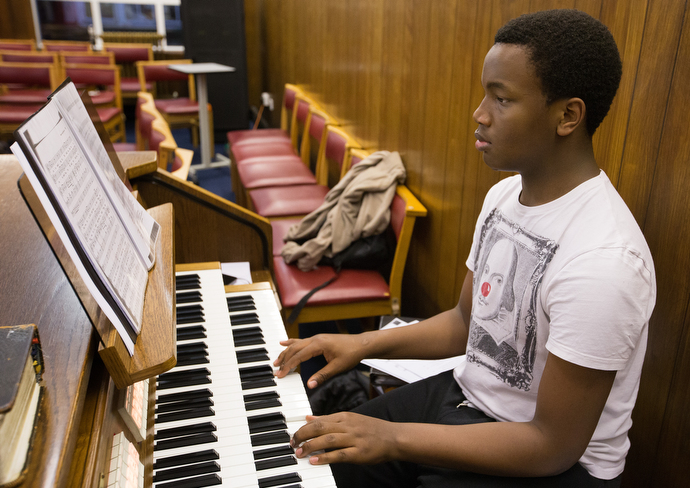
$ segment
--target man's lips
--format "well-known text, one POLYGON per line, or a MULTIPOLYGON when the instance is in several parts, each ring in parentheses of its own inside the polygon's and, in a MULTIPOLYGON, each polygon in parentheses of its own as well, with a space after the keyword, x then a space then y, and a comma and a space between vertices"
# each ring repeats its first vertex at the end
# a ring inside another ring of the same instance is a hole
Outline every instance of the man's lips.
POLYGON ((476 139, 477 139, 475 143, 475 148, 480 151, 484 151, 490 146, 490 142, 489 142, 480 135, 478 130, 477 129, 474 133, 476 139))

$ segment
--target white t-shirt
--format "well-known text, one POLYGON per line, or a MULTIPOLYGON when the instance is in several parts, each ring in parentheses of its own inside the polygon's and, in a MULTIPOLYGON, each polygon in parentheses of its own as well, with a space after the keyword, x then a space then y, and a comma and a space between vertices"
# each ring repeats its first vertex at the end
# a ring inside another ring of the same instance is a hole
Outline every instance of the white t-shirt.
POLYGON ((534 415, 538 389, 548 352, 577 365, 595 369, 617 371, 615 381, 594 434, 580 462, 595 478, 612 479, 622 473, 629 444, 627 433, 631 425, 631 413, 636 399, 646 346, 648 321, 655 303, 656 287, 652 258, 642 232, 625 204, 603 171, 597 177, 590 179, 557 200, 536 207, 526 207, 518 202, 522 188, 520 175, 504 179, 488 191, 477 225, 467 266, 474 273, 472 311, 466 362, 454 371, 455 377, 471 404, 499 421, 530 421, 534 415))

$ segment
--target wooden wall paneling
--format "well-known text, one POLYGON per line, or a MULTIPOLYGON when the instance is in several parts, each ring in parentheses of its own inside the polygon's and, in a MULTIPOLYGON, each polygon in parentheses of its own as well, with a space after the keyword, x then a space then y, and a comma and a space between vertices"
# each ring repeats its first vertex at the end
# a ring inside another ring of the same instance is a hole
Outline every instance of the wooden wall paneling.
POLYGON ((623 157, 621 174, 617 186, 619 192, 623 197, 641 226, 645 226, 645 217, 656 159, 658 155, 660 137, 668 99, 668 92, 684 17, 685 1, 670 2, 662 0, 650 0, 648 5, 641 50, 639 65, 630 112, 630 120, 623 157))
MULTIPOLYGON (((680 19, 673 17, 673 24, 682 19, 684 27, 678 50, 674 57, 674 68, 665 117, 652 130, 662 130, 657 157, 654 153, 655 168, 651 188, 644 231, 654 258, 657 278, 657 301, 650 325, 648 347, 637 404, 633 416, 631 435, 632 446, 628 458, 624 481, 626 487, 686 486, 690 470, 686 462, 690 454, 690 418, 688 414, 688 384, 690 380, 690 323, 688 307, 690 296, 690 256, 687 251, 690 244, 690 208, 687 197, 687 189, 690 185, 690 134, 687 123, 686 108, 690 101, 687 91, 687 81, 690 74, 690 11, 686 10, 680 19)), ((640 96, 649 97, 648 91, 642 91, 640 96)), ((640 68, 640 73, 656 74, 640 68)), ((654 41, 645 35, 645 43, 654 41)), ((651 81, 641 85, 651 87, 651 81)))
POLYGON ((0 12, 3 12, 0 16, 0 38, 13 39, 35 39, 35 33, 30 1, 26 0, 21 1, 15 0, 0 0, 0 12))
MULTIPOLYGON (((429 41, 425 64, 419 68, 427 71, 425 95, 423 99, 425 114, 421 134, 423 138, 421 142, 421 162, 418 194, 428 211, 427 218, 420 219, 416 225, 422 230, 415 234, 419 249, 433 249, 435 243, 442 243, 446 215, 444 211, 444 189, 447 184, 445 172, 448 160, 446 147, 449 135, 448 115, 449 101, 454 90, 452 85, 454 70, 451 61, 455 56, 455 50, 467 48, 457 44, 455 32, 463 25, 457 17, 457 0, 444 2, 429 2, 430 11, 427 37, 429 41)), ((454 270, 449 270, 437 252, 418 252, 414 254, 413 262, 416 269, 426 271, 416 276, 415 280, 424 290, 425 294, 437 298, 439 289, 444 288, 446 282, 453 282, 454 270)))
MULTIPOLYGON (((247 69, 248 91, 248 100, 250 106, 260 106, 261 100, 261 93, 266 90, 264 83, 264 65, 266 57, 263 52, 264 48, 263 19, 264 0, 244 0, 246 60, 247 69)), ((275 120, 279 121, 279 117, 275 120)), ((267 115, 265 110, 264 114, 267 115)))
POLYGON ((630 108, 635 91, 640 59, 640 54, 647 7, 647 0, 617 1, 604 2, 601 12, 600 19, 611 31, 618 46, 623 66, 622 78, 615 98, 608 114, 594 136, 594 149, 596 159, 600 166, 607 174, 615 186, 619 184, 626 134, 631 123, 630 114, 630 108))
POLYGON ((283 16, 282 2, 278 0, 264 0, 263 21, 264 25, 262 42, 265 61, 264 83, 267 90, 274 96, 274 111, 272 115, 272 125, 277 128, 280 123, 280 113, 282 109, 284 84, 287 79, 284 73, 284 50, 283 27, 286 22, 283 16))
POLYGON ((596 18, 601 18, 601 14, 602 4, 603 0, 576 0, 574 7, 587 13, 596 18))
POLYGON ((475 107, 470 98, 473 87, 480 87, 480 74, 474 65, 473 49, 478 29, 477 22, 479 6, 474 2, 459 1, 456 10, 456 24, 453 55, 449 60, 452 66, 451 91, 446 116, 443 121, 448 127, 444 147, 445 151, 444 184, 442 192, 442 210, 441 235, 437 237, 439 243, 438 261, 435 265, 439 270, 435 295, 437 306, 444 310, 454 307, 457 303, 461 291, 460 287, 467 270, 464 264, 469 248, 461 236, 472 233, 472 227, 462 228, 462 206, 464 185, 467 163, 465 156, 467 147, 473 147, 475 124, 471 117, 475 107))
MULTIPOLYGON (((383 0, 355 0, 359 11, 364 13, 361 24, 361 35, 358 43, 360 58, 353 60, 359 64, 358 77, 361 98, 358 106, 363 116, 361 132, 362 143, 366 146, 376 146, 378 142, 377 138, 379 131, 381 112, 381 87, 382 53, 384 46, 383 32, 381 28, 383 17, 383 0)), ((355 15, 350 15, 354 19, 355 15)))

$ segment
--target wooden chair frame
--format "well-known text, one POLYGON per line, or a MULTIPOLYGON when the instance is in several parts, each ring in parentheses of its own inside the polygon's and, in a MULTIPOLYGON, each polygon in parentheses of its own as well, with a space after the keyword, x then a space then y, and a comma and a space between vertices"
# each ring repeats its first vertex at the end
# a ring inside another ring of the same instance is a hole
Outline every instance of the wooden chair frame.
POLYGON ((42 51, 52 51, 87 52, 92 52, 92 47, 90 43, 86 41, 78 41, 56 40, 42 40, 42 51))
POLYGON ((34 39, 0 39, 0 49, 7 50, 19 51, 24 52, 36 51, 36 43, 34 39), (13 49, 14 46, 17 49, 13 49))
MULTIPOLYGON (((46 69, 48 70, 48 79, 50 86, 48 87, 52 90, 56 90, 61 81, 58 67, 56 65, 48 63, 14 63, 5 62, 0 63, 0 67, 6 67, 15 68, 23 70, 46 69)), ((10 83, 21 83, 21 81, 5 80, 0 76, 0 94, 4 93, 6 89, 3 85, 10 83)))
POLYGON ((75 51, 73 52, 59 52, 59 62, 61 66, 64 66, 74 64, 97 64, 116 65, 115 60, 114 53, 102 51, 100 52, 81 52, 75 51), (108 62, 104 63, 98 60, 101 60, 106 58, 108 62), (73 59, 75 58, 80 58, 77 60, 73 59), (94 63, 90 61, 96 60, 94 63))
POLYGON ((292 312, 293 308, 283 306, 282 311, 289 338, 297 338, 299 333, 299 323, 339 320, 386 315, 400 316, 400 306, 403 274, 416 218, 426 216, 427 210, 409 190, 405 185, 397 185, 396 194, 402 198, 405 203, 405 215, 398 238, 389 280, 390 296, 383 300, 377 300, 339 304, 311 306, 307 304, 301 311, 296 320, 291 324, 287 326, 287 319, 292 312))

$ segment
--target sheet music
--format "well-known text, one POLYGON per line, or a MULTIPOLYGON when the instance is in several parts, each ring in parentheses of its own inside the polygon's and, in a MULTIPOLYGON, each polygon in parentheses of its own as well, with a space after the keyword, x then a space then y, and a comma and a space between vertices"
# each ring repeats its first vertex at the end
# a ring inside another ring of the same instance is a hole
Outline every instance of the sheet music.
POLYGON ((77 142, 87 156, 87 160, 98 167, 94 174, 101 179, 101 183, 106 190, 106 194, 113 200, 113 206, 124 223, 147 268, 151 269, 155 260, 155 246, 159 233, 160 226, 145 210, 122 182, 117 174, 83 103, 76 89, 72 83, 54 94, 53 99, 58 103, 65 118, 72 131, 78 134, 77 142))
MULTIPOLYGON (((465 355, 437 360, 411 360, 389 359, 367 359, 362 361, 362 363, 409 383, 421 380, 455 368, 465 360, 465 355)), ((419 321, 406 322, 397 317, 381 329, 392 328, 409 325, 419 321)))
POLYGON ((83 279, 100 307, 116 328, 131 355, 137 335, 141 330, 145 292, 148 280, 148 271, 153 264, 154 248, 160 226, 144 211, 145 219, 139 219, 142 210, 136 200, 129 201, 129 192, 117 176, 109 161, 95 129, 72 83, 59 90, 41 110, 21 126, 16 133, 24 148, 15 143, 12 148, 83 279), (59 217, 62 213, 70 224, 68 230, 59 217), (76 127, 90 125, 96 138, 88 130, 76 127), (50 190, 50 194, 43 188, 42 179, 50 190), (68 121, 72 114, 77 114, 75 121, 68 121), (87 141, 82 140, 81 133, 87 134, 87 141), (70 235, 75 238, 76 243, 71 242, 70 235), (85 120, 79 106, 87 116, 85 120))

